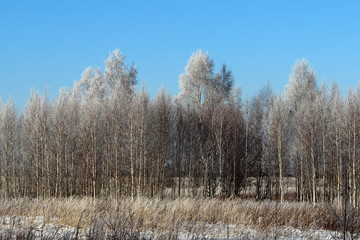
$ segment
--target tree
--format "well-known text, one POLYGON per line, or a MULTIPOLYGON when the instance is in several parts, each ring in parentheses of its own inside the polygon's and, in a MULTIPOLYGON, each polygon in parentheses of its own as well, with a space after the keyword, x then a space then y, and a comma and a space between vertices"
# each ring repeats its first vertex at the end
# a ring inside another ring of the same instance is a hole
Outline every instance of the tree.
POLYGON ((269 114, 265 120, 264 126, 265 130, 265 145, 272 158, 277 159, 277 163, 273 165, 277 166, 278 172, 280 191, 280 202, 284 202, 284 195, 285 191, 284 186, 285 164, 286 152, 287 128, 287 115, 286 106, 284 102, 281 97, 277 97, 273 99, 269 113, 269 114))
POLYGON ((17 194, 16 189, 17 191, 17 175, 16 177, 17 170, 16 157, 15 153, 16 149, 16 125, 17 119, 15 107, 14 103, 12 101, 8 101, 4 107, 1 118, 0 133, 1 150, 0 150, 2 157, 1 157, 4 162, 3 171, 5 183, 5 197, 15 197, 17 194))
POLYGON ((259 199, 264 197, 263 191, 266 190, 263 188, 264 180, 267 175, 264 161, 265 157, 264 144, 264 134, 265 136, 264 122, 269 113, 271 109, 271 104, 273 96, 272 90, 269 84, 261 89, 255 97, 251 103, 250 108, 248 123, 249 129, 248 148, 250 155, 248 160, 249 170, 256 180, 256 197, 259 199))
POLYGON ((210 58, 208 53, 204 53, 200 50, 192 54, 185 69, 185 73, 181 74, 179 81, 181 91, 180 96, 182 98, 198 111, 199 111, 206 97, 206 94, 210 86, 211 82, 213 78, 213 71, 214 63, 210 58))
POLYGON ((120 89, 126 93, 130 94, 134 92, 134 87, 137 83, 137 71, 134 64, 128 69, 124 62, 124 58, 121 54, 119 49, 115 49, 109 56, 105 63, 105 69, 104 78, 106 82, 107 86, 107 91, 109 95, 115 89, 120 89))
POLYGON ((209 90, 209 94, 212 99, 212 101, 224 101, 228 100, 231 96, 231 91, 233 90, 233 86, 234 78, 231 70, 227 67, 225 63, 224 63, 221 68, 220 72, 216 74, 211 83, 209 90))
POLYGON ((323 201, 326 202, 330 201, 329 188, 329 160, 330 158, 327 147, 329 144, 328 136, 329 132, 329 98, 327 86, 323 83, 316 98, 315 104, 316 106, 316 113, 318 121, 319 134, 321 135, 318 144, 321 149, 319 149, 319 160, 321 163, 322 173, 322 181, 323 187, 322 191, 323 197, 323 201))
POLYGON ((82 75, 81 80, 74 83, 74 89, 78 96, 81 97, 96 98, 100 100, 107 98, 116 91, 121 91, 125 94, 132 94, 134 91, 134 87, 137 82, 137 71, 134 64, 128 69, 124 62, 124 57, 121 55, 119 50, 115 49, 109 56, 105 63, 105 71, 103 74, 97 66, 96 68, 90 67, 86 68, 82 75))
POLYGON ((55 170, 53 176, 55 176, 54 196, 59 197, 69 196, 70 194, 69 183, 70 175, 69 171, 71 166, 70 164, 72 138, 73 131, 72 127, 74 123, 71 118, 72 113, 71 110, 71 99, 72 101, 71 91, 63 89, 60 90, 58 98, 54 101, 52 105, 51 118, 51 126, 50 130, 52 135, 50 142, 52 142, 52 157, 55 161, 54 162, 54 168, 55 170))
POLYGON ((50 177, 49 146, 48 142, 49 138, 49 106, 46 95, 42 96, 38 93, 32 92, 25 109, 23 122, 24 147, 26 163, 22 166, 24 167, 23 173, 27 174, 25 182, 29 185, 27 189, 29 196, 44 197, 52 195, 50 191, 51 187, 50 177), (32 186, 34 182, 36 186, 32 186))
POLYGON ((316 74, 314 70, 310 67, 309 62, 305 59, 301 59, 296 62, 293 68, 290 76, 289 83, 286 87, 285 94, 285 98, 290 109, 294 114, 299 108, 306 99, 313 99, 317 88, 316 83, 316 74))
POLYGON ((166 94, 164 90, 161 90, 158 94, 155 100, 154 105, 154 111, 155 115, 154 128, 155 132, 154 137, 154 145, 155 154, 154 156, 157 161, 155 163, 154 176, 155 184, 155 192, 157 196, 163 197, 165 182, 165 173, 166 167, 170 164, 172 145, 172 139, 173 120, 172 113, 173 113, 170 94, 166 94))
POLYGON ((337 201, 340 203, 342 199, 342 192, 345 188, 344 185, 345 181, 344 176, 346 168, 344 168, 344 161, 345 159, 343 155, 343 140, 344 128, 344 107, 339 88, 336 84, 333 84, 331 89, 330 102, 330 113, 329 136, 331 140, 329 146, 330 156, 332 156, 331 160, 331 199, 337 198, 337 201))
POLYGON ((360 98, 360 92, 359 86, 356 91, 350 90, 347 95, 346 106, 346 128, 347 132, 346 136, 347 156, 348 163, 347 165, 349 177, 348 182, 349 182, 348 187, 349 191, 348 196, 350 202, 353 207, 358 207, 359 205, 358 199, 359 179, 358 173, 359 169, 359 163, 358 159, 359 151, 358 149, 359 143, 360 119, 359 120, 360 108, 359 102, 360 98))
POLYGON ((174 170, 175 168, 174 174, 178 181, 177 184, 177 190, 174 183, 174 191, 177 191, 177 196, 180 197, 181 195, 181 191, 183 182, 182 180, 184 173, 185 168, 183 159, 185 158, 185 153, 187 149, 186 146, 186 140, 187 132, 185 118, 185 110, 179 99, 174 99, 174 133, 173 137, 174 145, 174 152, 173 150, 174 156, 174 170))
POLYGON ((100 103, 97 98, 85 98, 80 101, 80 134, 81 158, 78 160, 81 160, 85 175, 84 181, 84 185, 85 195, 94 197, 98 196, 99 190, 99 182, 100 176, 99 167, 101 156, 101 135, 99 135, 102 128, 100 124, 100 118, 101 112, 100 103))
POLYGON ((289 79, 289 83, 286 87, 284 95, 285 100, 288 107, 289 115, 289 123, 291 127, 289 134, 293 137, 289 139, 290 149, 290 164, 296 166, 296 170, 297 190, 298 200, 304 200, 305 194, 304 190, 305 190, 304 186, 308 172, 306 171, 307 165, 304 165, 304 157, 305 155, 298 146, 301 142, 301 131, 304 129, 297 127, 303 118, 303 110, 305 110, 309 103, 313 102, 317 91, 315 71, 310 67, 308 61, 304 59, 296 62, 289 79))
POLYGON ((302 160, 304 177, 306 177, 305 184, 308 191, 307 196, 313 203, 317 202, 317 182, 318 170, 319 154, 321 147, 319 147, 321 144, 321 133, 319 128, 320 124, 320 120, 317 113, 319 104, 317 104, 319 94, 311 101, 304 101, 300 107, 298 111, 297 118, 298 127, 297 132, 299 147, 302 160))
POLYGON ((81 80, 77 82, 77 80, 74 84, 74 89, 78 96, 83 97, 85 97, 91 99, 102 99, 106 96, 107 92, 107 88, 105 80, 99 68, 95 68, 89 67, 84 70, 84 71, 81 76, 81 80))

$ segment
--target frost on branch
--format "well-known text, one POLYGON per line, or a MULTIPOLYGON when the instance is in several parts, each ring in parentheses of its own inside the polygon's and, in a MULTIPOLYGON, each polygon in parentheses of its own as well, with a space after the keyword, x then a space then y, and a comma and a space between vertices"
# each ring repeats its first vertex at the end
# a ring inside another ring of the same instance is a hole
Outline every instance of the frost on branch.
POLYGON ((102 100, 110 96, 113 92, 118 91, 128 94, 132 94, 135 86, 137 82, 137 71, 133 64, 129 69, 124 62, 124 58, 118 49, 115 49, 108 58, 105 63, 105 71, 103 74, 97 66, 96 68, 90 67, 86 68, 82 75, 81 80, 75 82, 74 87, 74 91, 77 96, 93 99, 102 100))
POLYGON ((180 75, 179 83, 181 91, 180 96, 183 100, 188 102, 192 106, 198 109, 200 108, 205 98, 206 89, 208 88, 212 80, 213 76, 213 67, 214 65, 208 54, 209 53, 203 53, 201 49, 195 53, 193 53, 188 62, 184 73, 180 75))

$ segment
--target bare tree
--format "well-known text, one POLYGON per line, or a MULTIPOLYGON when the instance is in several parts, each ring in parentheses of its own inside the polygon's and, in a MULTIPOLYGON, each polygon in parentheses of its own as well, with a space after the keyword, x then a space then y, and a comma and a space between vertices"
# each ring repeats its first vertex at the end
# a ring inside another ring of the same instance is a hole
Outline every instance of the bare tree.
POLYGON ((344 129, 343 131, 344 123, 344 109, 343 102, 341 98, 340 90, 336 84, 333 84, 331 89, 330 102, 330 131, 329 136, 331 140, 329 148, 332 157, 331 160, 331 185, 332 183, 331 192, 331 200, 336 198, 339 203, 341 202, 342 189, 344 182, 343 174, 345 173, 346 168, 344 168, 343 143, 343 137, 344 129))
POLYGON ((166 94, 164 90, 161 90, 157 96, 155 102, 154 101, 155 107, 155 137, 156 135, 155 142, 155 156, 157 160, 156 165, 155 174, 154 176, 156 180, 155 186, 155 193, 159 196, 163 196, 165 183, 165 169, 170 163, 171 146, 172 144, 171 140, 172 134, 172 112, 172 108, 171 99, 170 95, 166 94))
POLYGON ((5 192, 5 197, 15 197, 17 194, 16 189, 17 191, 17 168, 15 150, 16 152, 16 123, 17 119, 15 107, 14 103, 12 101, 8 101, 4 108, 2 112, 0 136, 2 159, 4 162, 3 171, 5 183, 4 182, 5 192))
POLYGON ((279 181, 280 189, 280 202, 284 202, 284 195, 285 191, 284 184, 284 176, 286 172, 284 168, 285 166, 286 143, 287 137, 287 115, 286 106, 281 97, 276 97, 278 98, 274 98, 271 107, 271 109, 268 116, 265 120, 264 126, 265 128, 265 145, 269 153, 277 160, 277 164, 269 164, 277 166, 278 172, 279 181))
POLYGON ((284 95, 285 100, 289 110, 289 119, 291 128, 289 130, 289 134, 293 137, 289 139, 290 149, 290 159, 296 167, 297 190, 298 200, 305 200, 305 197, 310 197, 305 191, 306 188, 304 186, 308 184, 307 181, 309 171, 305 170, 309 167, 304 164, 304 158, 306 155, 298 147, 301 141, 300 137, 302 129, 298 127, 300 122, 303 117, 302 112, 304 108, 306 109, 307 104, 313 101, 317 90, 316 81, 316 75, 314 70, 310 67, 308 62, 304 59, 296 62, 289 79, 289 83, 286 88, 284 95))

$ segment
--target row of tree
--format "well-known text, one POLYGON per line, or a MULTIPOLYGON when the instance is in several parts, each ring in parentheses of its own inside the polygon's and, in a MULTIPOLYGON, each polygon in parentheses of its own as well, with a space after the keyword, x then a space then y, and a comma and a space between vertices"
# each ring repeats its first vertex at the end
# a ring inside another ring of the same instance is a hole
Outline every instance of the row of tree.
POLYGON ((241 100, 239 89, 233 87, 234 78, 231 71, 224 64, 218 73, 214 73, 214 63, 207 54, 200 51, 193 54, 179 79, 181 92, 175 98, 162 90, 152 100, 144 88, 140 91, 136 90, 137 71, 134 66, 127 67, 119 51, 115 50, 108 58, 103 72, 97 68, 88 68, 83 72, 81 80, 75 83, 73 89, 61 90, 58 97, 54 100, 33 91, 23 112, 18 113, 12 101, 0 106, 0 193, 2 197, 24 197, 113 196, 117 198, 123 196, 181 196, 228 197, 232 196, 318 202, 340 200, 346 195, 352 204, 358 206, 360 183, 359 171, 360 141, 360 89, 350 90, 345 98, 341 96, 339 89, 334 83, 329 91, 325 84, 318 88, 315 73, 306 60, 298 61, 293 68, 288 85, 283 94, 276 96, 269 86, 264 87, 253 99, 241 100))

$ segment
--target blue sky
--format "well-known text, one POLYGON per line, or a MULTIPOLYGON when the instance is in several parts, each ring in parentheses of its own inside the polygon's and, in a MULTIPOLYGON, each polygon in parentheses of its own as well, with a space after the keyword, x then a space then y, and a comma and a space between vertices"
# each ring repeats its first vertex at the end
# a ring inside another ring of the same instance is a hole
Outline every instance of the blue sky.
POLYGON ((20 109, 24 106, 32 88, 42 92, 47 88, 50 96, 56 96, 60 87, 72 87, 74 80, 79 80, 83 70, 88 66, 98 66, 103 68, 103 63, 113 49, 119 48, 125 56, 128 63, 135 62, 139 72, 139 86, 144 82, 153 97, 161 87, 175 95, 179 92, 178 79, 192 53, 200 48, 208 52, 215 62, 216 71, 224 61, 232 69, 236 79, 235 85, 243 88, 243 96, 254 96, 258 90, 269 82, 276 92, 281 92, 286 84, 292 67, 297 59, 305 57, 316 70, 319 81, 338 82, 344 94, 349 87, 354 87, 360 80, 360 1, 305 0, 301 1, 237 1, 233 0, 221 1, 210 0, 154 1, 92 1, 86 0, 39 1, 15 1, 0 0, 0 97, 4 103, 11 96, 20 109))

